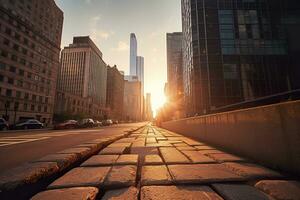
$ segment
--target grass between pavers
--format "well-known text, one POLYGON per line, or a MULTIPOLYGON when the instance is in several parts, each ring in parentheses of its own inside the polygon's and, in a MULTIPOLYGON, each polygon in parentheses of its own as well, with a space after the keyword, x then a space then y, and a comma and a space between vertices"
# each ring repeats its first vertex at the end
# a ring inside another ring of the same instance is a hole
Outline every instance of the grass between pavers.
POLYGON ((20 200, 29 198, 35 194, 45 189, 53 181, 72 169, 78 166, 92 156, 96 154, 103 149, 109 145, 120 139, 124 138, 128 136, 132 133, 144 127, 142 126, 137 128, 124 131, 125 133, 119 135, 106 138, 93 140, 71 148, 66 149, 63 151, 48 155, 38 160, 33 161, 12 169, 4 173, 0 174, 0 200, 6 200, 16 199, 20 200), (75 159, 74 156, 69 155, 75 155, 75 159))

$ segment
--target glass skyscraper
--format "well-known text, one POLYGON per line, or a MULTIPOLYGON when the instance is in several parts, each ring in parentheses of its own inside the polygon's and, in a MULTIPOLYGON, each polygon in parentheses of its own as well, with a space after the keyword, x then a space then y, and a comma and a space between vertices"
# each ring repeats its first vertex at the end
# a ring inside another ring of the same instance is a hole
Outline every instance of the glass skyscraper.
POLYGON ((299 2, 290 0, 182 0, 183 46, 183 70, 184 92, 187 116, 206 114, 220 107, 288 91, 299 89, 300 85, 297 79, 300 75, 298 64, 299 49, 300 17, 299 2))

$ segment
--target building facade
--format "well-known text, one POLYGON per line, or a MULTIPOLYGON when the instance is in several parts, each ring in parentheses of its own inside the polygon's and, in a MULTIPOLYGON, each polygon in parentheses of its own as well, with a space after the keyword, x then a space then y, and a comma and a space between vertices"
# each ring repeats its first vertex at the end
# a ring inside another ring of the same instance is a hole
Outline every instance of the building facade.
POLYGON ((68 94, 75 95, 84 99, 91 99, 91 104, 95 104, 102 108, 103 112, 96 118, 100 118, 105 115, 106 99, 107 75, 107 67, 105 63, 102 58, 102 53, 94 43, 88 36, 83 36, 79 37, 73 37, 73 43, 63 49, 61 55, 61 67, 59 72, 58 85, 58 91, 64 92, 68 94))
POLYGON ((295 76, 299 76, 299 67, 296 67, 297 59, 294 55, 299 53, 299 46, 293 45, 294 42, 299 44, 299 37, 291 36, 288 30, 290 29, 299 34, 299 2, 290 0, 276 0, 272 1, 260 0, 182 0, 183 49, 183 65, 184 99, 186 106, 186 111, 188 116, 200 115, 208 113, 220 107, 271 95, 299 88, 299 82, 295 76))
POLYGON ((151 121, 153 118, 153 113, 151 103, 151 93, 147 93, 146 95, 145 104, 145 120, 151 121))
POLYGON ((131 33, 130 38, 130 62, 129 67, 130 65, 130 75, 137 75, 137 59, 136 61, 137 55, 137 41, 136 37, 134 33, 131 33))
POLYGON ((180 32, 176 32, 174 33, 167 33, 166 37, 167 41, 167 45, 166 43, 167 49, 167 78, 169 86, 170 86, 169 91, 169 97, 170 101, 177 100, 183 92, 183 82, 182 59, 182 33, 180 32))
POLYGON ((129 81, 125 80, 124 85, 124 94, 123 115, 123 119, 127 121, 140 121, 142 116, 141 115, 141 83, 138 81, 129 81))
POLYGON ((120 73, 116 66, 110 67, 109 65, 107 68, 107 94, 106 103, 108 111, 107 117, 110 119, 117 120, 122 120, 123 116, 123 112, 124 94, 124 74, 120 73))
POLYGON ((59 67, 59 58, 63 20, 63 13, 57 6, 54 0, 42 0, 22 1, 0 0, 0 116, 6 118, 10 123, 14 123, 20 120, 31 119, 37 119, 47 124, 52 123, 57 78, 57 74, 59 67))

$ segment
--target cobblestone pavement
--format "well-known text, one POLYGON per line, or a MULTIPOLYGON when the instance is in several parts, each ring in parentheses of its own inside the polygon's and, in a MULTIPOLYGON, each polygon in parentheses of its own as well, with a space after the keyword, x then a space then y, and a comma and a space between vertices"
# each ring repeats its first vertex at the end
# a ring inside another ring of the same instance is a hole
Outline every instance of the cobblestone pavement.
POLYGON ((37 200, 76 199, 129 200, 219 200, 223 199, 228 200, 300 200, 300 183, 280 173, 256 164, 246 159, 222 151, 208 145, 160 128, 148 125, 125 138, 118 140, 87 160, 78 167, 71 170, 50 184, 46 190, 35 195, 32 199, 37 200))

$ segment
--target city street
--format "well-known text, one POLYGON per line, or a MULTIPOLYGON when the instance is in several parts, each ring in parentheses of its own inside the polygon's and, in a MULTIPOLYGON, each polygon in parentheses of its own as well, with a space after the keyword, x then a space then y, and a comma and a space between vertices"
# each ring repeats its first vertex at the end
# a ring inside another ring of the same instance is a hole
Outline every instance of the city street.
POLYGON ((36 130, 32 131, 29 130, 25 132, 0 132, 0 171, 5 171, 18 166, 26 162, 38 159, 46 155, 54 153, 86 142, 92 140, 115 135, 119 134, 127 130, 128 130, 142 125, 146 123, 133 123, 129 124, 122 124, 106 127, 90 129, 57 130, 37 131, 36 130))

